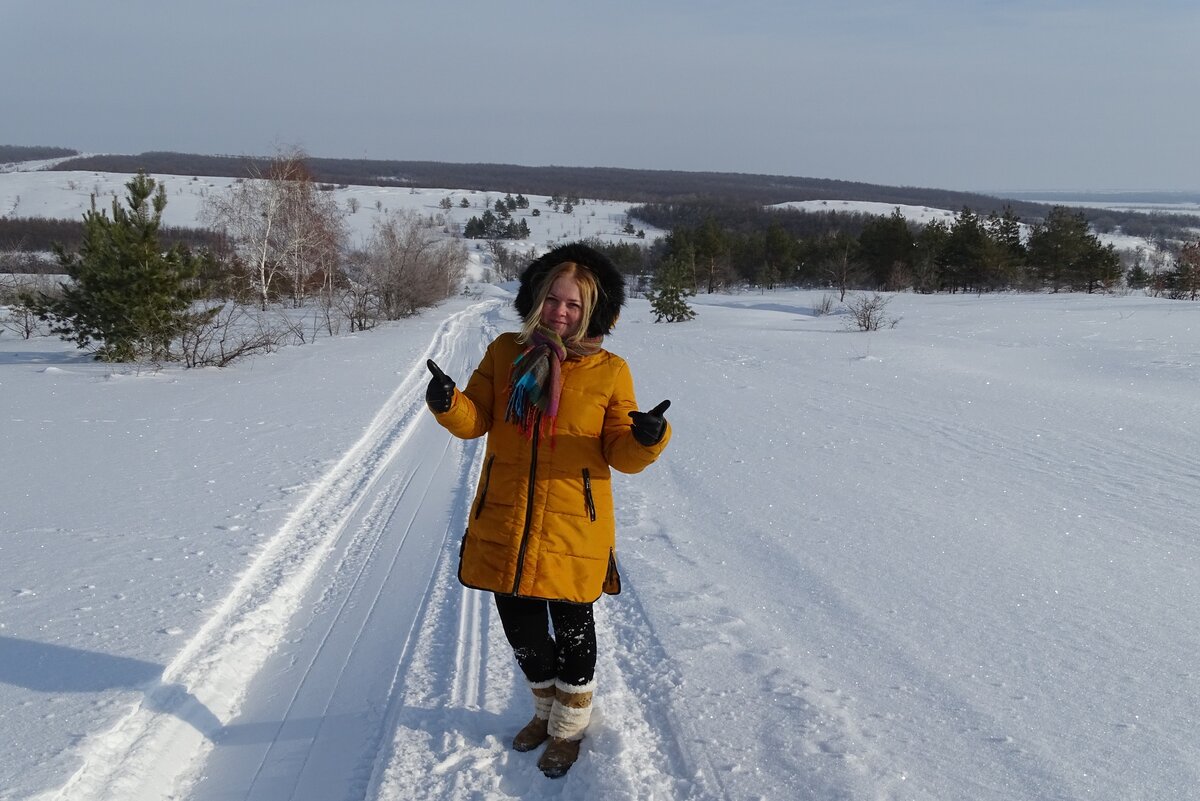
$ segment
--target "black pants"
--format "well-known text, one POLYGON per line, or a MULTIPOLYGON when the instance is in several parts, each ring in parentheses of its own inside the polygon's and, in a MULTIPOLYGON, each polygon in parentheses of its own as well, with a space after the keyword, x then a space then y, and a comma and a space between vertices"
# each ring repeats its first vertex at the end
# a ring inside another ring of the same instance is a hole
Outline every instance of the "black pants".
POLYGON ((530 682, 542 682, 556 678, 572 685, 590 684, 594 677, 596 661, 596 636, 592 605, 530 599, 496 594, 495 601, 504 631, 520 667, 530 682))

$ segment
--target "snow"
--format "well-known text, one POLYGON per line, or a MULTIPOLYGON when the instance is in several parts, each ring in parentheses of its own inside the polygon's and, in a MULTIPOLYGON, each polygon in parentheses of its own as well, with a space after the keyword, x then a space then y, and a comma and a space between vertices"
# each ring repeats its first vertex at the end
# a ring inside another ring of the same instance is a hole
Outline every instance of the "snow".
MULTIPOLYGON (((93 171, 39 171, 45 162, 25 162, 10 166, 11 172, 0 171, 0 216, 15 218, 42 217, 79 220, 91 206, 94 195, 98 209, 108 210, 114 198, 124 200, 129 174, 93 171)), ((344 213, 344 221, 353 246, 363 246, 371 235, 375 223, 391 212, 413 212, 428 217, 440 217, 448 225, 464 226, 471 217, 479 217, 507 193, 454 189, 382 187, 349 185, 328 190, 344 213), (446 197, 452 202, 448 210, 440 206, 446 197), (470 205, 465 209, 460 204, 465 198, 470 205)), ((512 213, 515 220, 524 219, 531 231, 530 239, 508 242, 510 249, 520 252, 593 237, 608 242, 650 242, 666 232, 635 221, 635 225, 645 232, 645 240, 623 233, 629 203, 584 198, 569 215, 547 205, 548 196, 527 195, 530 207, 512 213)), ((163 217, 164 226, 197 227, 206 196, 228 191, 235 182, 233 178, 152 174, 153 178, 164 186, 168 201, 163 217)), ((473 248, 484 249, 483 242, 470 242, 473 248)), ((479 253, 475 253, 476 264, 483 261, 479 253)))
MULTIPOLYGON (((607 346, 630 362, 643 409, 669 398, 674 440, 656 465, 615 482, 623 592, 596 605, 600 645, 596 708, 579 762, 563 780, 549 781, 507 743, 532 710, 488 597, 456 583, 457 552, 481 462, 482 443, 451 439, 423 409, 427 357, 463 383, 492 336, 517 327, 509 288, 480 286, 418 317, 362 334, 322 339, 218 370, 101 366, 57 339, 0 339, 0 555, 9 582, 0 595, 0 801, 283 799, 913 799, 1183 799, 1200 797, 1200 670, 1196 600, 1200 595, 1200 436, 1194 422, 1200 366, 1200 304, 1127 295, 888 296, 897 327, 869 334, 850 330, 845 313, 818 316, 824 291, 698 295, 693 322, 657 325, 645 300, 631 300, 607 346)), ((37 178, 19 184, 22 205, 35 203, 37 178)), ((41 208, 66 208, 48 189, 41 208)))
POLYGON ((553 783, 506 744, 530 710, 488 598, 458 586, 454 569, 482 447, 449 438, 422 409, 426 357, 464 381, 489 338, 516 325, 508 292, 493 288, 384 329, 290 349, 222 370, 137 371, 94 364, 57 340, 0 338, 0 444, 9 468, 0 484, 0 550, 10 578, 0 604, 0 799, 196 799, 749 798, 1044 799, 1196 797, 1200 766, 1196 616, 1200 479, 1194 412, 1200 367, 1200 304, 1143 298, 1073 295, 891 296, 897 328, 868 334, 848 330, 845 315, 815 316, 822 292, 698 296, 694 322, 656 326, 644 301, 632 300, 608 346, 630 360, 643 407, 670 397, 674 440, 659 464, 616 483, 624 594, 601 601, 597 710, 578 766, 553 783))
MULTIPOLYGON (((776 204, 770 208, 793 209, 810 212, 833 212, 888 216, 898 211, 905 220, 917 225, 927 225, 936 221, 952 227, 959 212, 932 207, 864 201, 834 200, 810 200, 776 204)), ((1196 212, 1196 204, 1187 203, 1173 204, 1143 204, 1139 206, 1119 205, 1096 202, 1092 203, 1070 203, 1074 207, 1109 208, 1136 211, 1147 213, 1160 212, 1192 213, 1196 212)), ((1118 251, 1156 250, 1157 246, 1145 238, 1118 233, 1097 233, 1095 238, 1103 246, 1111 245, 1118 251)), ((1018 227, 1023 240, 1028 238, 1032 227, 1022 222, 1018 227)))
POLYGON ((810 200, 808 201, 795 201, 775 204, 769 208, 798 210, 812 213, 831 212, 846 214, 862 214, 888 217, 898 210, 905 219, 915 224, 926 225, 935 222, 941 222, 948 226, 953 225, 959 211, 953 211, 931 207, 868 201, 834 200, 810 200))

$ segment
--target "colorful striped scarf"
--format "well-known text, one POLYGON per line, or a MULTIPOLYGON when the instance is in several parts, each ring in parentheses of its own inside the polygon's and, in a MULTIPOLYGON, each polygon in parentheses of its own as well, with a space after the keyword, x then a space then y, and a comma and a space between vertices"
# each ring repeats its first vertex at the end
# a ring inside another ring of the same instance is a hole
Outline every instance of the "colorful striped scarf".
POLYGON ((562 383, 561 363, 570 355, 581 356, 593 354, 599 351, 603 337, 588 338, 577 344, 565 344, 556 331, 539 325, 530 338, 529 344, 513 363, 509 378, 509 398, 504 419, 515 423, 527 438, 532 438, 534 427, 540 423, 543 433, 553 434, 561 397, 562 383))

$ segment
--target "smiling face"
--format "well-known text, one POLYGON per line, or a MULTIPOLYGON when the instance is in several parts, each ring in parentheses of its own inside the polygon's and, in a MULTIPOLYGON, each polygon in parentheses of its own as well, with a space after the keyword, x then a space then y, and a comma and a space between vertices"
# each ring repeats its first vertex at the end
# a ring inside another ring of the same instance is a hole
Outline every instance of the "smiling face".
POLYGON ((583 299, 577 282, 572 275, 562 274, 557 277, 549 289, 542 308, 540 321, 542 325, 553 330, 565 340, 578 330, 584 311, 583 299))

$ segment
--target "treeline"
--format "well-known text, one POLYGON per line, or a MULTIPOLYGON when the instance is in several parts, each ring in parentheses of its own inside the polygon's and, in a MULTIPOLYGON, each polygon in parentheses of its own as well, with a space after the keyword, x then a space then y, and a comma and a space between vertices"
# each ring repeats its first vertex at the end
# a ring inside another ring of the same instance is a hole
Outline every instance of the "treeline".
MULTIPOLYGON (((83 243, 85 228, 82 219, 66 220, 41 217, 19 218, 0 217, 0 272, 14 271, 13 266, 20 266, 20 271, 39 272, 53 271, 57 262, 48 255, 58 243, 69 250, 78 250, 83 243)), ((228 249, 220 232, 208 229, 162 226, 159 232, 161 240, 167 248, 179 244, 194 250, 206 249, 220 254, 228 249)))
POLYGON ((1136 212, 1102 209, 1093 209, 1085 212, 1085 216, 1093 229, 1100 233, 1119 233, 1155 241, 1187 238, 1189 234, 1200 226, 1200 217, 1186 214, 1157 212, 1152 214, 1136 212))
POLYGON ((818 236, 833 231, 844 231, 856 236, 876 215, 835 210, 809 211, 791 208, 767 208, 760 205, 722 198, 685 203, 653 203, 634 206, 628 210, 628 216, 664 230, 696 228, 710 221, 729 233, 748 234, 777 226, 792 237, 803 238, 818 236))
MULTIPOLYGON (((978 194, 918 187, 894 187, 839 180, 756 174, 625 169, 619 168, 462 164, 440 162, 339 159, 309 157, 305 160, 316 181, 339 184, 468 189, 491 191, 503 186, 507 191, 550 196, 556 194, 636 202, 688 202, 714 197, 764 205, 801 200, 869 200, 895 204, 953 208, 968 205, 986 212, 1008 204, 1027 214, 1045 207, 978 194)), ((140 170, 160 174, 247 177, 263 172, 270 158, 201 155, 167 152, 149 152, 136 155, 109 155, 80 157, 54 167, 59 170, 95 170, 130 173, 140 170)))
POLYGON ((72 149, 57 147, 4 145, 0 144, 0 163, 9 163, 70 157, 79 155, 79 151, 72 149))
POLYGON ((1024 221, 1010 208, 983 216, 966 207, 950 222, 936 221, 922 226, 908 221, 898 210, 887 216, 763 209, 733 204, 678 205, 648 205, 631 209, 630 215, 670 230, 671 234, 645 251, 635 245, 604 247, 616 264, 631 275, 648 276, 679 269, 687 276, 690 290, 713 292, 736 285, 830 287, 844 292, 854 289, 931 292, 986 292, 1003 290, 1108 291, 1121 284, 1175 297, 1190 297, 1196 292, 1200 247, 1175 245, 1173 261, 1163 251, 1131 253, 1124 261, 1111 245, 1102 245, 1080 211, 1060 206, 1051 208, 1042 218, 1024 221))
POLYGON ((52 332, 107 361, 180 361, 189 366, 223 366, 245 356, 311 340, 319 334, 337 335, 344 325, 357 332, 414 314, 460 291, 467 263, 466 249, 459 240, 445 238, 442 224, 412 212, 393 212, 377 219, 365 248, 351 248, 342 210, 329 193, 320 190, 298 152, 279 156, 257 180, 241 182, 205 197, 200 218, 216 232, 207 243, 170 242, 161 221, 168 199, 163 186, 141 171, 126 184, 128 196, 109 210, 92 209, 84 213, 79 243, 68 246, 69 232, 54 220, 44 235, 53 241, 53 265, 70 280, 51 284, 0 274, 0 325, 26 339, 52 332))
MULTIPOLYGON (((688 205, 714 202, 762 206, 804 200, 867 201, 945 209, 972 208, 981 214, 1002 213, 1007 208, 1024 218, 1045 217, 1050 205, 966 192, 916 187, 898 187, 840 180, 756 174, 493 164, 460 164, 440 162, 310 158, 305 160, 316 181, 332 185, 371 185, 495 191, 498 186, 512 192, 545 195, 565 195, 648 204, 688 205)), ((136 155, 107 155, 73 158, 54 167, 60 170, 98 170, 116 172, 228 177, 253 177, 269 169, 271 158, 202 155, 170 152, 149 152, 136 155)), ((1077 209, 1098 232, 1117 231, 1150 239, 1182 239, 1190 227, 1200 227, 1200 216, 1097 209, 1077 209)))

